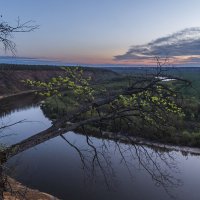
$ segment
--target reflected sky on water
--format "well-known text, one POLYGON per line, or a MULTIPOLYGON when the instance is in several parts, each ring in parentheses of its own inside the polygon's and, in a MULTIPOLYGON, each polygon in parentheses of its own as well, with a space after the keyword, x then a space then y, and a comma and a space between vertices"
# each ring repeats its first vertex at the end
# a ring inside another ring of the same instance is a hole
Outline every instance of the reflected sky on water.
MULTIPOLYGON (((159 199, 166 200, 174 198, 182 200, 191 199, 196 200, 200 199, 200 192, 199 188, 200 182, 200 175, 199 171, 200 165, 200 156, 189 155, 184 155, 180 152, 170 151, 172 152, 165 152, 158 149, 153 149, 143 146, 123 144, 108 140, 104 140, 79 134, 68 132, 62 137, 60 136, 43 143, 13 157, 7 162, 8 174, 28 186, 54 195, 62 199, 121 199, 134 199, 138 200, 147 199, 159 199)), ((0 141, 9 145, 20 141, 36 133, 45 129, 51 125, 51 121, 43 115, 42 111, 38 105, 30 105, 30 107, 25 109, 21 108, 12 112, 5 116, 0 118, 0 122, 4 124, 14 122, 25 119, 26 122, 18 124, 7 129, 0 133, 0 141), (6 135, 10 135, 7 137, 1 137, 6 135)))

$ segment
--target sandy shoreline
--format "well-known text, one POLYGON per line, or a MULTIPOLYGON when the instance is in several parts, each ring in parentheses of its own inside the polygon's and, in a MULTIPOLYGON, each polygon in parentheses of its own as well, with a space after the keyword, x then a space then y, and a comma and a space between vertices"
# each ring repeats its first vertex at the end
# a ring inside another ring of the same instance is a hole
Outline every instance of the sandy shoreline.
POLYGON ((4 95, 0 95, 0 100, 11 97, 18 96, 25 94, 30 94, 34 92, 36 92, 36 90, 26 90, 28 91, 24 91, 16 93, 4 95))
POLYGON ((185 146, 179 146, 171 144, 166 144, 152 141, 138 137, 134 137, 129 136, 129 137, 118 134, 117 134, 110 132, 103 132, 103 137, 105 137, 107 139, 118 141, 124 143, 134 143, 137 145, 143 145, 151 147, 158 148, 165 150, 175 151, 179 151, 185 154, 188 153, 198 155, 200 156, 200 148, 191 147, 185 146))
POLYGON ((25 186, 13 179, 9 177, 7 177, 7 191, 3 193, 3 196, 4 200, 19 200, 23 199, 38 200, 59 200, 58 198, 46 193, 41 192, 37 190, 29 188, 25 186))

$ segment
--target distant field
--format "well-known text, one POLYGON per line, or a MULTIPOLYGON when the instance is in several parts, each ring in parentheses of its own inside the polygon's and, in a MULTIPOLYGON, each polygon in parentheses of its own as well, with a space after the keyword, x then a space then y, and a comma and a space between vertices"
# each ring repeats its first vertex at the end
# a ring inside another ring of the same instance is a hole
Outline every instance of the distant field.
MULTIPOLYGON (((191 97, 192 96, 194 96, 200 98, 200 67, 179 67, 175 68, 171 67, 172 68, 168 67, 169 68, 162 68, 163 72, 163 74, 175 76, 191 81, 191 87, 187 87, 182 90, 184 94, 191 97)), ((126 75, 142 74, 151 73, 156 73, 158 69, 154 67, 110 67, 109 69, 118 73, 126 75)))

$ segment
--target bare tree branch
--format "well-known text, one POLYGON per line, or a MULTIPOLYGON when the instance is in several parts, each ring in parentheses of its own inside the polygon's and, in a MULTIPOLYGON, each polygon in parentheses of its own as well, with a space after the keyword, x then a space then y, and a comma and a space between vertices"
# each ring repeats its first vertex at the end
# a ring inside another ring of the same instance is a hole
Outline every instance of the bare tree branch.
POLYGON ((14 56, 16 53, 16 45, 14 41, 12 40, 14 33, 31 32, 39 28, 39 25, 34 25, 34 21, 30 21, 22 22, 21 21, 19 17, 15 26, 11 26, 10 24, 5 21, 1 21, 0 24, 0 43, 2 43, 5 50, 6 51, 11 51, 14 56))

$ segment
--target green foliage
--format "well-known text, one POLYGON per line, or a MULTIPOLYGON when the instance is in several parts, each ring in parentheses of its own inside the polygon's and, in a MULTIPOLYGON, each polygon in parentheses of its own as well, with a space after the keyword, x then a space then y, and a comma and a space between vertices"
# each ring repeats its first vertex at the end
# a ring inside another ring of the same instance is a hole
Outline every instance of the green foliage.
POLYGON ((130 110, 134 109, 134 111, 137 110, 139 115, 152 125, 156 125, 157 123, 158 118, 160 122, 164 122, 169 119, 165 117, 171 114, 172 114, 176 115, 181 118, 185 116, 185 115, 183 111, 180 106, 176 103, 176 94, 171 91, 173 90, 166 89, 161 85, 158 86, 157 86, 152 90, 147 90, 140 92, 136 94, 128 95, 129 96, 120 95, 115 101, 110 104, 111 109, 122 108, 127 108, 130 110))
POLYGON ((91 76, 86 77, 84 76, 83 71, 83 70, 77 67, 64 67, 61 69, 65 70, 66 74, 64 77, 60 76, 52 78, 50 81, 46 82, 38 81, 34 81, 29 79, 25 80, 23 80, 24 83, 39 90, 39 92, 35 92, 38 94, 42 96, 50 97, 51 96, 56 96, 61 97, 64 91, 66 95, 67 91, 70 95, 71 91, 75 97, 76 97, 78 101, 90 102, 95 99, 94 98, 94 91, 92 87, 90 87, 91 76))
MULTIPOLYGON (((158 140, 162 142, 167 142, 177 144, 182 144, 194 146, 200 146, 200 136, 199 132, 200 118, 200 103, 197 95, 189 96, 188 93, 183 93, 183 99, 179 99, 179 94, 175 92, 181 85, 175 81, 170 82, 161 82, 148 89, 141 90, 141 92, 134 92, 127 95, 119 95, 112 101, 108 104, 96 109, 92 107, 87 112, 83 113, 79 116, 78 120, 82 120, 98 116, 105 116, 111 114, 116 118, 101 124, 101 129, 105 131, 110 131, 130 134, 154 140, 158 140), (119 113, 123 113, 126 117, 118 117, 119 113)), ((62 115, 66 115, 73 112, 82 106, 88 105, 96 100, 115 94, 119 94, 123 90, 129 87, 130 83, 126 76, 122 76, 111 79, 99 81, 94 83, 91 79, 91 74, 89 70, 85 71, 81 68, 70 67, 64 68, 65 74, 62 76, 52 78, 49 82, 45 82, 26 80, 25 83, 39 90, 38 94, 48 97, 42 107, 45 112, 53 119, 58 119, 62 115)), ((97 133, 99 129, 99 123, 87 125, 87 129, 97 133)), ((139 87, 144 87, 144 85, 136 85, 139 87)))
POLYGON ((54 97, 50 97, 46 98, 45 102, 43 102, 42 107, 42 108, 44 112, 48 117, 52 119, 56 119, 60 117, 68 114, 74 112, 76 108, 79 105, 75 104, 77 103, 72 97, 66 96, 61 97, 61 98, 57 96, 52 96, 54 97))
POLYGON ((4 145, 6 144, 0 144, 0 153, 6 150, 7 146, 4 145))

